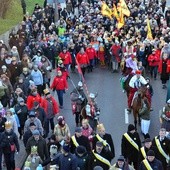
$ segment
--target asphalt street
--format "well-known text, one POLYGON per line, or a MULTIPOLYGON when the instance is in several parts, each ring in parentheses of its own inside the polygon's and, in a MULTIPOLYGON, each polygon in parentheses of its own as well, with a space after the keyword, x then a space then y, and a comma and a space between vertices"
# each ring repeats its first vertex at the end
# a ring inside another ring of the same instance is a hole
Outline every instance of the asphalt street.
MULTIPOLYGON (((127 99, 126 94, 122 92, 119 79, 121 78, 121 73, 112 73, 106 68, 95 68, 93 72, 85 74, 85 79, 89 92, 98 93, 97 99, 96 100, 101 110, 100 123, 104 123, 107 133, 111 133, 114 143, 115 147, 116 157, 120 156, 121 150, 121 138, 123 134, 127 131, 128 124, 125 124, 125 109, 127 106, 127 99)), ((151 84, 153 85, 154 93, 152 105, 154 111, 151 112, 151 120, 150 131, 151 138, 154 138, 155 135, 157 135, 160 127, 159 118, 159 110, 164 106, 166 97, 166 90, 162 90, 162 86, 158 76, 158 80, 151 80, 151 84)), ((70 93, 74 87, 73 86, 70 80, 68 80, 69 84, 69 89, 66 93, 64 97, 64 109, 60 110, 60 115, 64 115, 67 122, 71 130, 72 134, 74 133, 75 124, 74 120, 74 116, 72 115, 70 99, 70 93)), ((78 74, 70 73, 70 76, 75 85, 77 85, 79 78, 78 74)), ((133 115, 129 113, 128 117, 129 123, 133 123, 133 115)), ((140 127, 138 127, 138 131, 140 134, 140 127)), ((143 141, 143 136, 141 136, 141 140, 143 141)), ((56 93, 55 95, 56 99, 57 99, 56 93)))

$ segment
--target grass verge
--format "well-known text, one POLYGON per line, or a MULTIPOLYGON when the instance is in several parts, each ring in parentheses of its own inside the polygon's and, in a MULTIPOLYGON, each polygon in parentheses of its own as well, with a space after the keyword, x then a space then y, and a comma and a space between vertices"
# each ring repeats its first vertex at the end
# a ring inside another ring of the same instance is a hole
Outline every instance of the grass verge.
MULTIPOLYGON (((21 22, 23 17, 21 5, 20 0, 13 0, 11 5, 7 12, 5 19, 0 19, 0 35, 1 35, 7 31, 9 30, 20 22, 21 22)), ((40 6, 44 6, 43 5, 44 0, 26 0, 27 10, 29 13, 30 14, 32 13, 35 5, 35 3, 39 3, 40 6)))

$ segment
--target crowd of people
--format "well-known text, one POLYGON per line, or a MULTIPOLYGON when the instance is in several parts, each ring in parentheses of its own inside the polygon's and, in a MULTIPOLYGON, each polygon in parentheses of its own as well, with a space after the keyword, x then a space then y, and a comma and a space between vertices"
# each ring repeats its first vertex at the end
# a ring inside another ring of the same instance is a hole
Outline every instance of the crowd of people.
MULTIPOLYGON (((102 1, 87 0, 87 2, 79 0, 78 1, 70 0, 66 1, 66 8, 59 8, 59 20, 54 24, 54 10, 52 6, 45 1, 44 7, 36 4, 32 15, 25 12, 24 18, 17 31, 13 30, 9 36, 9 45, 0 40, 0 170, 2 169, 2 161, 7 170, 15 170, 15 154, 21 152, 19 143, 23 141, 27 155, 24 165, 24 170, 58 169, 63 170, 114 170, 118 169, 129 170, 165 170, 169 169, 170 163, 170 137, 167 135, 170 130, 170 86, 166 87, 169 79, 170 67, 170 7, 166 8, 166 0, 155 1, 153 0, 127 0, 125 1, 130 11, 130 16, 125 18, 125 22, 122 28, 117 28, 118 22, 116 18, 111 19, 101 14, 102 1), (111 135, 107 133, 103 124, 98 122, 100 113, 100 109, 96 101, 97 94, 90 93, 88 97, 87 94, 85 80, 88 77, 85 72, 92 73, 96 67, 102 68, 102 72, 108 69, 115 74, 121 72, 121 84, 123 91, 127 93, 128 101, 128 111, 131 112, 135 94, 142 88, 146 88, 143 97, 141 94, 141 106, 139 110, 139 114, 141 119, 141 130, 144 137, 143 147, 140 136, 136 130, 136 125, 131 124, 128 126, 127 133, 122 134, 121 151, 120 156, 115 154, 114 144, 111 135), (167 97, 167 104, 160 112, 160 121, 162 126, 158 135, 152 141, 149 134, 150 118, 150 113, 152 109, 152 97, 154 93, 150 80, 157 81, 158 77, 159 72, 162 84, 162 88, 168 90, 167 97), (77 85, 70 94, 72 111, 75 116, 75 133, 71 134, 70 129, 65 118, 60 112, 64 107, 63 97, 65 92, 69 87, 68 80, 71 74, 73 77, 75 73, 79 73, 80 79, 77 85), (147 25, 147 19, 149 20, 153 38, 148 40, 147 36, 148 27, 147 25), (52 94, 57 91, 58 101, 52 94), (118 158, 112 166, 112 162, 116 155, 118 158), (55 74, 54 79, 51 73, 55 74), (57 123, 53 120, 57 118, 57 123)), ((117 8, 121 1, 114 0, 110 1, 104 1, 111 10, 114 4, 117 8)))

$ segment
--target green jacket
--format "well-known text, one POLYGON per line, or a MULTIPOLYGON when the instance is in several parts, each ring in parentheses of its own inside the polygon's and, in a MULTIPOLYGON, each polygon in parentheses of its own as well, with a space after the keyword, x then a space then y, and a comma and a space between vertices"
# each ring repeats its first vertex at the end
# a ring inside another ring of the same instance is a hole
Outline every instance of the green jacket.
POLYGON ((7 86, 3 84, 4 85, 0 86, 0 99, 4 96, 6 92, 4 91, 7 90, 7 86))
POLYGON ((150 108, 147 107, 145 103, 144 104, 143 102, 142 107, 139 111, 140 118, 146 120, 150 120, 150 108))

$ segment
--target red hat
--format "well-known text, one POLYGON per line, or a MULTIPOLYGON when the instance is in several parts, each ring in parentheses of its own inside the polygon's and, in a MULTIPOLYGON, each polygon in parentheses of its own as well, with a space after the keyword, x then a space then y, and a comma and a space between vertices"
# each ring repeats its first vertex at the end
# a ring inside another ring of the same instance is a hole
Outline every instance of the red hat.
POLYGON ((135 74, 136 73, 137 74, 141 74, 141 71, 140 70, 136 70, 135 74))

